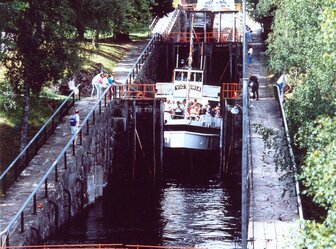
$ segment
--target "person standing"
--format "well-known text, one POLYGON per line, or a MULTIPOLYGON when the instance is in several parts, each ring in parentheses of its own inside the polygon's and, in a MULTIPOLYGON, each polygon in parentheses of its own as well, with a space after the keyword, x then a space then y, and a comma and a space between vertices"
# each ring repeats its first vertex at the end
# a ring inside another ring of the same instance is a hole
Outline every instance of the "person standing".
POLYGON ((102 73, 100 73, 96 75, 92 80, 92 86, 91 97, 92 99, 95 89, 97 92, 97 98, 99 97, 101 93, 101 88, 100 90, 102 83, 104 74, 102 73))
POLYGON ((107 78, 109 86, 110 85, 112 85, 114 81, 113 75, 115 74, 112 73, 110 74, 109 74, 107 78))
POLYGON ((276 83, 279 88, 281 94, 283 95, 284 91, 284 89, 286 85, 287 81, 286 83, 286 75, 284 74, 282 74, 279 78, 276 83))
MULTIPOLYGON (((79 110, 77 109, 76 108, 75 113, 70 119, 71 133, 73 136, 78 130, 80 122, 79 110)), ((74 144, 76 144, 77 139, 77 135, 74 140, 74 144)))
POLYGON ((259 87, 258 78, 254 75, 251 74, 253 73, 250 73, 249 78, 249 86, 251 87, 252 93, 252 98, 258 100, 259 100, 259 93, 258 91, 259 87))
POLYGON ((249 45, 247 54, 248 56, 248 66, 251 67, 252 67, 252 61, 253 49, 251 45, 249 45))
POLYGON ((251 28, 247 25, 246 26, 246 32, 245 30, 246 34, 246 38, 247 42, 252 42, 252 32, 251 28))

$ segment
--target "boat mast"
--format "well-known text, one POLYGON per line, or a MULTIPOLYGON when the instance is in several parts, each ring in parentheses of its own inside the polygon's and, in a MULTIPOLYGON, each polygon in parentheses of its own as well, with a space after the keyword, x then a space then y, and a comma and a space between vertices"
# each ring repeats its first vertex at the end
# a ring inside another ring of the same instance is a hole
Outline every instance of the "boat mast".
POLYGON ((185 117, 186 119, 188 115, 187 111, 189 103, 189 97, 190 85, 189 83, 191 79, 192 62, 193 58, 193 32, 194 18, 194 14, 192 14, 191 17, 190 34, 189 52, 188 63, 187 81, 186 88, 186 96, 185 117))

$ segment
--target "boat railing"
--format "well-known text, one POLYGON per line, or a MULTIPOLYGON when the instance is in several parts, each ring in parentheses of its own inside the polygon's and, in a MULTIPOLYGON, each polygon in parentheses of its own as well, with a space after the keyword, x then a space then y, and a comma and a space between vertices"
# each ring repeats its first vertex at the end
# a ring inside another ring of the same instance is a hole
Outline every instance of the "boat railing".
POLYGON ((197 69, 193 69, 189 70, 188 68, 176 68, 178 69, 174 69, 174 81, 188 81, 189 83, 196 82, 202 82, 203 80, 203 70, 197 69), (190 72, 190 79, 188 79, 188 75, 190 72))
POLYGON ((220 128, 222 124, 222 118, 220 117, 214 117, 209 114, 203 114, 199 115, 195 114, 190 114, 186 116, 183 114, 178 114, 172 113, 165 111, 164 114, 164 119, 166 123, 170 120, 187 120, 188 124, 201 126, 206 127, 220 128))
POLYGON ((200 121, 201 121, 205 124, 202 126, 210 127, 214 127, 218 128, 221 127, 222 122, 222 118, 220 117, 216 117, 216 116, 214 117, 208 114, 203 114, 201 115, 200 116, 200 121))

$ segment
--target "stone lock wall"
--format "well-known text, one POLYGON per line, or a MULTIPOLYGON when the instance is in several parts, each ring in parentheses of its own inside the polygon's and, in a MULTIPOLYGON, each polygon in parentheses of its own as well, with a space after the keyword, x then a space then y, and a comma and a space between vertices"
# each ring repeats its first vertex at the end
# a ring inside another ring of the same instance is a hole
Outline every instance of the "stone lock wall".
POLYGON ((57 231, 73 217, 78 214, 87 206, 94 203, 96 199, 103 195, 103 188, 107 183, 110 175, 113 171, 113 163, 115 144, 115 139, 116 131, 125 133, 125 118, 121 117, 127 112, 123 111, 117 111, 122 114, 115 118, 114 114, 119 107, 114 103, 110 103, 106 108, 102 108, 102 113, 100 116, 96 111, 96 123, 90 127, 90 134, 86 135, 86 127, 84 127, 83 136, 83 142, 82 146, 77 146, 75 156, 72 155, 72 146, 67 152, 67 169, 64 169, 64 162, 58 164, 58 182, 55 182, 53 173, 48 181, 48 195, 45 199, 44 187, 41 188, 41 192, 37 197, 37 202, 38 206, 36 214, 32 214, 31 210, 25 213, 24 227, 25 231, 22 233, 18 230, 11 236, 11 245, 29 245, 42 243, 46 238, 57 231))

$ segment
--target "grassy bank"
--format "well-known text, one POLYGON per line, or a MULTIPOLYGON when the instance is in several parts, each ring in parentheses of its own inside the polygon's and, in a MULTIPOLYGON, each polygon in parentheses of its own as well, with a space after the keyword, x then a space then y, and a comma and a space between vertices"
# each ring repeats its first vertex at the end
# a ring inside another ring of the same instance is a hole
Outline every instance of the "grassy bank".
MULTIPOLYGON (((21 115, 22 97, 17 95, 16 100, 16 109, 5 109, 4 104, 6 100, 3 95, 0 95, 0 164, 0 168, 1 170, 7 167, 15 158, 19 152, 20 130, 21 119, 21 115)), ((29 121, 30 125, 30 129, 29 136, 33 137, 38 130, 47 120, 51 116, 54 111, 60 104, 63 100, 64 96, 50 95, 46 95, 48 96, 34 97, 31 98, 31 109, 29 121)))
MULTIPOLYGON (((22 98, 19 96, 15 96, 11 98, 6 95, 5 89, 9 89, 7 83, 4 82, 4 78, 0 79, 0 142, 0 172, 10 164, 15 158, 19 152, 20 130, 22 102, 22 98), (4 108, 5 103, 12 102, 14 101, 17 108, 8 109, 4 108)), ((93 49, 90 41, 84 43, 79 50, 80 50, 86 54, 84 63, 82 69, 90 71, 95 68, 95 65, 102 64, 106 72, 111 72, 116 65, 130 48, 132 42, 124 43, 119 43, 112 40, 113 39, 105 38, 99 45, 98 49, 93 49)), ((58 95, 53 89, 45 89, 39 97, 32 97, 31 101, 30 130, 30 137, 33 137, 39 129, 58 107, 65 96, 58 95)), ((143 39, 145 35, 140 36, 136 34, 136 39, 143 39)), ((3 69, 2 71, 1 77, 3 77, 3 69)))

